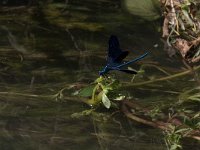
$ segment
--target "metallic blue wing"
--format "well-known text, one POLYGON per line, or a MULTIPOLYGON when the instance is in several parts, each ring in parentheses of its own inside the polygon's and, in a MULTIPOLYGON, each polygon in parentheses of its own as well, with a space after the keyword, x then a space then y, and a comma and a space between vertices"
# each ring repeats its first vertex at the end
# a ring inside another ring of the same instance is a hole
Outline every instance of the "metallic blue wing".
POLYGON ((127 51, 122 51, 122 52, 119 56, 114 59, 114 62, 121 63, 124 58, 126 58, 126 56, 130 53, 127 51))
POLYGON ((108 57, 110 57, 114 59, 115 58, 121 54, 122 50, 120 49, 120 45, 118 39, 115 35, 111 35, 111 37, 110 37, 108 45, 109 45, 108 50, 108 57))
POLYGON ((108 42, 109 46, 108 51, 108 63, 113 63, 111 62, 116 63, 121 63, 122 61, 129 53, 128 51, 122 51, 120 48, 120 46, 117 36, 113 35, 112 34, 109 40, 109 44, 108 42))
POLYGON ((131 74, 137 74, 137 72, 132 70, 124 69, 120 69, 123 67, 127 66, 132 63, 133 63, 142 59, 146 56, 147 56, 148 52, 130 61, 123 63, 122 64, 122 60, 130 53, 127 51, 123 51, 120 49, 120 45, 118 39, 115 35, 111 35, 111 36, 108 43, 109 44, 108 51, 107 64, 99 73, 100 75, 104 75, 110 71, 115 70, 116 70, 131 74))

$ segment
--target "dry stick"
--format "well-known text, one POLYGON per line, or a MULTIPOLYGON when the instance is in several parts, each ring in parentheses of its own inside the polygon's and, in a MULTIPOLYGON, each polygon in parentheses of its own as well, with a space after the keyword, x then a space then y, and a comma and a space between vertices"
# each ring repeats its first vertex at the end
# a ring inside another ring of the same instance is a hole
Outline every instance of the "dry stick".
POLYGON ((200 141, 200 137, 198 136, 193 136, 187 135, 187 137, 191 137, 192 138, 200 141))
MULTIPOLYGON (((123 103, 124 104, 125 104, 130 108, 131 108, 141 111, 146 114, 150 114, 152 112, 150 110, 141 106, 135 102, 133 104, 133 102, 128 100, 124 100, 123 103)), ((168 118, 167 123, 165 123, 160 121, 156 121, 157 124, 160 124, 165 126, 170 123, 172 123, 176 125, 182 125, 181 121, 175 118, 174 119, 174 115, 170 120, 168 118)))
MULTIPOLYGON (((139 86, 148 84, 160 81, 163 81, 175 78, 186 75, 187 74, 191 73, 191 70, 188 70, 186 71, 172 75, 165 77, 160 78, 158 79, 146 81, 132 84, 128 83, 125 84, 124 87, 133 86, 139 86)), ((199 69, 200 69, 200 66, 196 67, 194 67, 193 71, 195 71, 199 69)))
POLYGON ((200 56, 197 57, 193 59, 192 58, 192 63, 195 63, 200 61, 200 56))
POLYGON ((129 112, 127 107, 124 103, 122 106, 122 110, 123 112, 126 116, 127 117, 130 119, 131 119, 140 123, 148 125, 153 127, 162 129, 163 130, 169 130, 167 126, 163 125, 150 121, 143 119, 134 115, 130 112, 129 112))

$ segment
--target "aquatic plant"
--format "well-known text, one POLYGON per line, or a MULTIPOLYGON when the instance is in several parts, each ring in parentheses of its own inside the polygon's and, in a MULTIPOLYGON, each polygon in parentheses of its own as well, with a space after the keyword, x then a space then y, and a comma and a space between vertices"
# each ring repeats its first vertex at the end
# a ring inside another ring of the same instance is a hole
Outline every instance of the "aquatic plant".
POLYGON ((110 108, 112 103, 114 106, 114 102, 115 101, 119 101, 124 99, 125 97, 126 96, 119 94, 121 93, 116 92, 120 85, 119 81, 109 76, 105 77, 101 76, 100 77, 96 79, 94 83, 93 84, 79 91, 76 95, 88 97, 90 97, 90 99, 86 101, 86 103, 93 107, 100 105, 98 104, 103 104, 106 108, 110 108), (114 100, 114 101, 110 101, 112 100, 110 99, 114 100))
MULTIPOLYGON (((194 88, 194 89, 179 93, 179 101, 173 104, 169 105, 157 106, 153 105, 148 107, 143 107, 142 104, 138 104, 138 102, 134 101, 134 98, 129 99, 124 95, 119 94, 122 87, 123 89, 123 85, 112 76, 107 76, 105 77, 101 76, 96 79, 94 83, 87 87, 79 91, 76 95, 81 96, 85 96, 91 99, 84 101, 92 107, 92 112, 94 111, 99 107, 113 108, 121 111, 125 116, 131 120, 150 126, 163 130, 164 135, 166 144, 169 150, 175 150, 183 148, 181 142, 183 138, 188 137, 195 139, 200 140, 200 131, 199 133, 200 125, 200 117, 199 112, 195 112, 195 107, 199 107, 199 88, 194 88), (187 108, 184 103, 189 101, 188 100, 196 101, 198 103, 194 105, 187 104, 187 108), (194 110, 193 112, 186 109, 190 106, 190 110, 194 110)), ((180 72, 176 75, 171 75, 164 70, 157 66, 156 68, 160 71, 166 73, 173 78, 179 77, 180 72)), ((76 114, 73 116, 81 116, 85 114, 90 114, 91 112, 87 110, 86 112, 76 114)), ((132 85, 136 84, 139 87, 140 83, 132 83, 132 85)), ((145 85, 145 82, 141 82, 142 84, 140 85, 145 85)), ((170 77, 165 79, 170 81, 170 77)), ((164 79, 158 81, 164 81, 164 79)))

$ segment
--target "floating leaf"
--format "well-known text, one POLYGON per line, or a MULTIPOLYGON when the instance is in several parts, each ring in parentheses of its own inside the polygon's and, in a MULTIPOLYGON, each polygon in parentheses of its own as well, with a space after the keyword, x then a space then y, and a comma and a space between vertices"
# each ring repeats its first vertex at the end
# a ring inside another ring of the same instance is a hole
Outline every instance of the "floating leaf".
POLYGON ((102 95, 102 101, 104 105, 107 109, 109 109, 111 105, 111 103, 106 94, 104 92, 102 95))
POLYGON ((181 128, 183 129, 176 130, 175 133, 182 133, 187 131, 191 129, 187 128, 181 128))
MULTIPOLYGON (((200 112, 199 112, 193 116, 193 118, 197 118, 200 117, 200 112)), ((199 121, 199 123, 200 123, 200 122, 199 121)))
POLYGON ((170 148, 170 150, 178 150, 176 149, 181 148, 181 146, 177 144, 173 144, 170 148))
POLYGON ((125 96, 123 95, 121 95, 117 97, 113 100, 119 101, 124 100, 125 96))
POLYGON ((84 88, 78 92, 80 93, 76 95, 83 97, 88 97, 92 96, 93 90, 95 86, 96 85, 92 85, 90 86, 89 86, 85 88, 84 88))
POLYGON ((73 91, 72 95, 75 96, 79 95, 80 90, 78 90, 74 92, 73 91))
POLYGON ((95 83, 99 83, 103 81, 105 79, 101 76, 95 80, 95 83))

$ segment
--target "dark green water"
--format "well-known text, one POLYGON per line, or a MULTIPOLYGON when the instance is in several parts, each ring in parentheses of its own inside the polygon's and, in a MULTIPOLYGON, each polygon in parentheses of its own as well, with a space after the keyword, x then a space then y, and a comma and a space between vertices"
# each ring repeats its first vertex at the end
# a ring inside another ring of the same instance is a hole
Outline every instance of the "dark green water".
MULTIPOLYGON (((76 88, 69 89, 74 85, 87 84, 93 81, 98 77, 98 71, 102 68, 105 63, 105 59, 108 39, 111 34, 118 35, 123 49, 130 50, 131 54, 128 58, 129 60, 149 50, 150 55, 144 60, 131 66, 139 70, 140 65, 151 63, 166 68, 170 71, 174 72, 182 70, 183 66, 178 59, 170 59, 163 50, 163 46, 158 32, 159 22, 147 22, 138 17, 131 15, 122 8, 120 1, 100 1, 94 2, 88 0, 84 2, 76 0, 77 1, 69 1, 66 6, 64 3, 56 3, 44 4, 39 8, 35 7, 14 9, 4 7, 0 16, 0 122, 0 150, 7 150, 96 150, 100 149, 107 150, 134 150, 165 150, 166 146, 164 142, 162 133, 158 130, 130 122, 122 115, 114 117, 109 117, 109 113, 100 114, 79 118, 72 118, 71 114, 82 111, 90 108, 71 95, 76 88), (65 100, 57 100, 52 96, 64 87, 70 87, 65 91, 65 100), (153 46, 158 43, 158 47, 153 46)), ((176 94, 162 91, 173 91, 180 92, 184 88, 189 88, 194 85, 191 76, 176 79, 176 84, 172 82, 155 83, 148 87, 137 87, 127 89, 130 95, 135 97, 139 101, 158 105, 167 102, 178 100, 176 94), (151 91, 156 88, 159 91, 151 91)), ((137 80, 152 79, 162 75, 154 68, 147 68, 145 74, 140 76, 137 80)), ((118 78, 124 82, 130 82, 132 76, 124 74, 117 74, 118 78)), ((198 147, 193 147, 193 149, 198 149, 198 147)))

